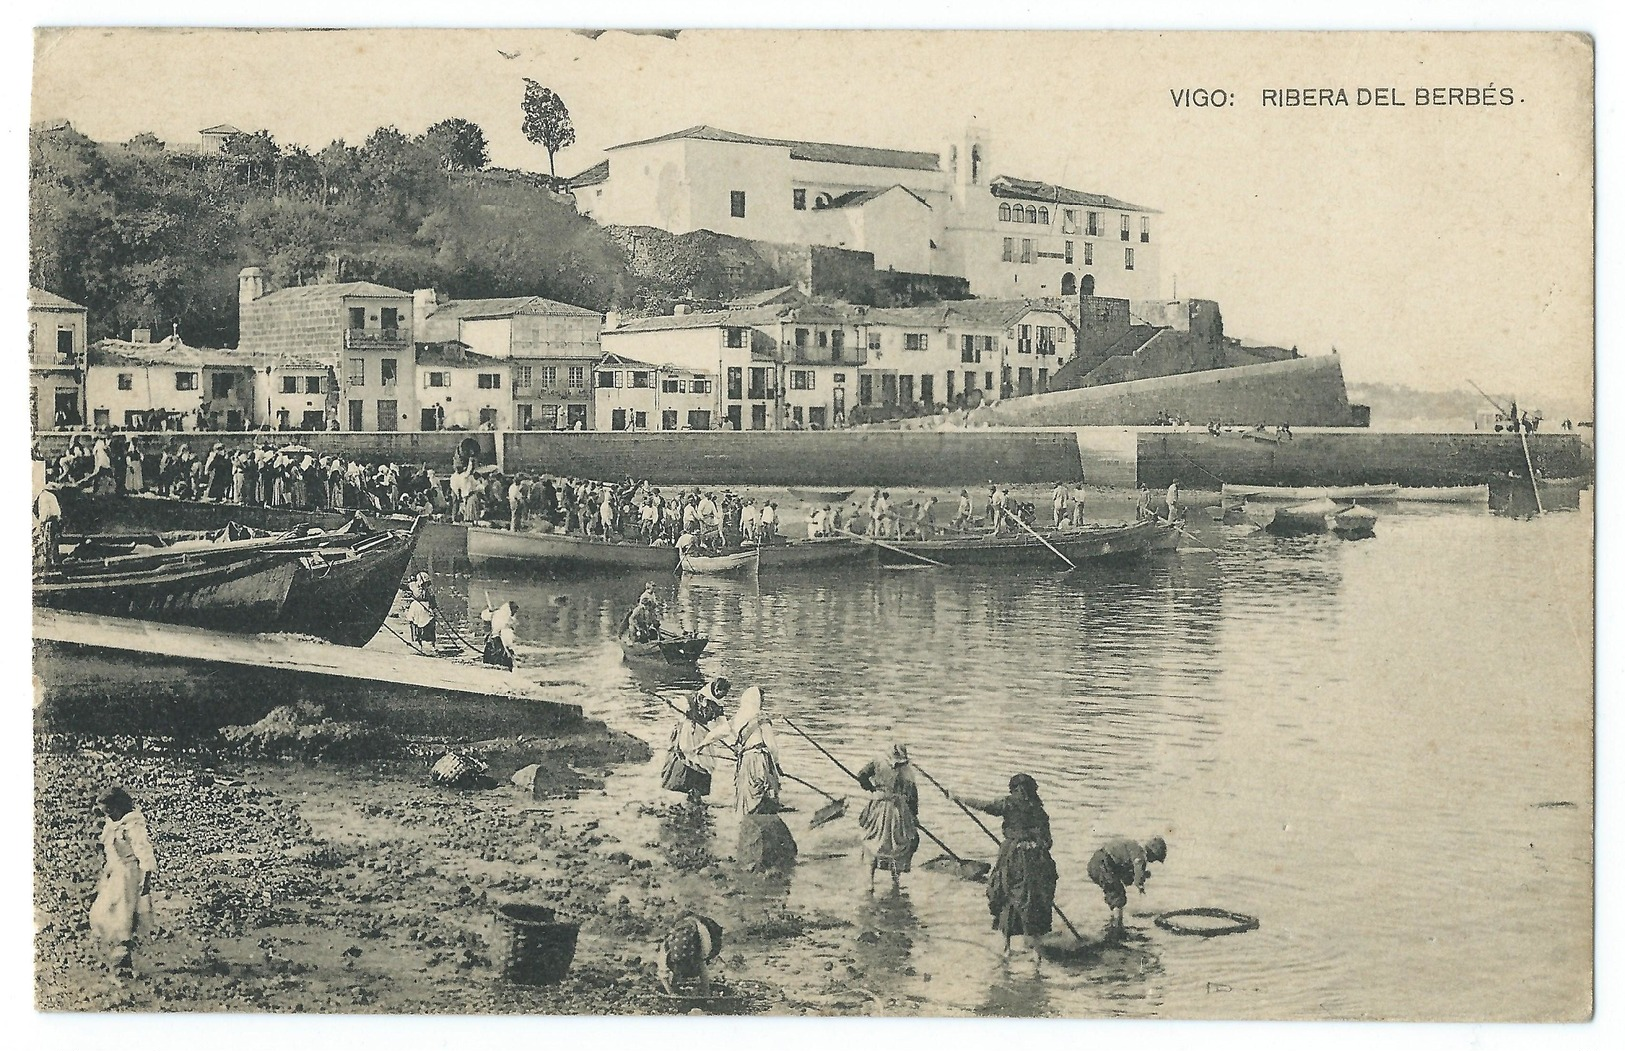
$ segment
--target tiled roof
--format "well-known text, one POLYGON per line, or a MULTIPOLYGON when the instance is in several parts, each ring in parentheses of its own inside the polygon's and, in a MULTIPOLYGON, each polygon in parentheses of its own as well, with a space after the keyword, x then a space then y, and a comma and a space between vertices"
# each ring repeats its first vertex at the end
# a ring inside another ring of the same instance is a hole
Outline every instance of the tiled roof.
POLYGON ((66 310, 85 310, 85 307, 54 293, 37 288, 31 287, 27 290, 30 307, 66 310))
POLYGON ((595 364, 594 368, 623 368, 646 369, 654 370, 660 367, 655 364, 610 353, 602 356, 595 364))
POLYGON ((282 301, 297 299, 326 299, 356 297, 412 299, 411 293, 372 282, 359 281, 355 282, 306 285, 289 287, 272 292, 253 301, 259 303, 273 300, 282 301))
POLYGON ((853 207, 860 207, 894 190, 900 190, 929 209, 930 204, 907 188, 900 185, 894 185, 888 187, 858 191, 852 191, 833 198, 824 208, 835 209, 853 207))
POLYGON ((455 318, 463 319, 508 317, 521 314, 555 316, 602 317, 597 311, 536 296, 502 298, 451 300, 439 304, 430 317, 437 320, 455 318))
POLYGON ((276 364, 277 360, 274 355, 233 350, 189 347, 172 336, 157 342, 134 342, 107 338, 91 345, 88 355, 90 366, 119 366, 142 367, 154 366, 258 368, 276 364))
POLYGON ((200 130, 200 134, 244 134, 241 130, 228 124, 221 124, 200 130))
POLYGON ((788 305, 778 304, 769 306, 719 311, 693 312, 680 315, 665 315, 625 320, 617 329, 607 330, 607 334, 726 327, 745 327, 776 322, 792 308, 788 305))
POLYGON ((452 368, 482 368, 492 366, 506 367, 506 360, 483 354, 469 349, 468 345, 458 340, 437 341, 439 342, 415 343, 417 366, 434 366, 452 368))
POLYGON ((1035 180, 1027 180, 1001 175, 992 180, 988 189, 994 197, 1028 200, 1041 203, 1066 204, 1158 214, 1158 210, 1122 201, 1105 195, 1076 190, 1035 180))
POLYGON ((566 180, 567 189, 575 189, 597 185, 607 181, 609 176, 610 162, 606 159, 566 180))
POLYGON ((884 308, 869 311, 865 320, 871 324, 948 328, 957 325, 1005 329, 1017 323, 1027 314, 1039 310, 1060 312, 1045 303, 1017 300, 972 299, 905 308, 884 308))
POLYGON ((935 153, 897 150, 871 147, 756 137, 698 124, 686 129, 647 139, 611 146, 608 151, 685 138, 788 148, 792 159, 820 162, 927 171, 939 171, 939 158, 935 153))
POLYGON ((746 294, 729 301, 728 306, 732 309, 747 308, 770 305, 781 302, 792 302, 805 300, 805 296, 792 286, 783 286, 746 294))

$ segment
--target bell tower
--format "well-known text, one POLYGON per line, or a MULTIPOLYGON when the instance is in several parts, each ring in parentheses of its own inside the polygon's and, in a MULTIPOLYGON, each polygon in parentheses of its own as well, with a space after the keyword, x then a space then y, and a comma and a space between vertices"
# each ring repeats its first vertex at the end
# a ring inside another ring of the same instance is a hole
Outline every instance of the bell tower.
POLYGON ((974 194, 985 191, 991 177, 991 143, 989 134, 973 119, 967 126, 960 142, 950 149, 950 156, 954 158, 951 168, 951 177, 955 197, 961 202, 967 202, 974 194))

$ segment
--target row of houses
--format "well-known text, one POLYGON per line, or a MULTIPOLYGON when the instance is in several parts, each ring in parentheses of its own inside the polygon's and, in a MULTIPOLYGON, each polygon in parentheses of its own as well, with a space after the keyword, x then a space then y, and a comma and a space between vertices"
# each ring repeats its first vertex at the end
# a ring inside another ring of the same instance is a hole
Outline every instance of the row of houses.
POLYGON ((408 292, 365 281, 267 290, 263 270, 250 266, 239 277, 240 340, 237 349, 192 348, 176 334, 154 341, 148 331, 86 345, 86 308, 43 290, 30 289, 32 419, 38 429, 96 426, 198 430, 635 430, 829 428, 862 418, 926 411, 1045 391, 1076 347, 1076 327, 1055 302, 980 299, 896 310, 811 302, 791 289, 774 290, 724 310, 625 320, 539 297, 440 301, 433 289, 408 292))

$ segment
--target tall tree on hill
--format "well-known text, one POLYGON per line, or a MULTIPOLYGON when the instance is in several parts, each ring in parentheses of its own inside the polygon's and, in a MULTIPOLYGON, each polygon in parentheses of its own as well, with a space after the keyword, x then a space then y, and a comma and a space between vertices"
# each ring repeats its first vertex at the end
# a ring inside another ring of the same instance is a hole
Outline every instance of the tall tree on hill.
POLYGON ((555 154, 575 143, 576 135, 569 112, 562 99, 551 89, 530 78, 525 78, 526 87, 522 103, 522 131, 528 140, 543 147, 548 152, 550 176, 556 179, 555 154))
POLYGON ((438 160, 443 169, 448 172, 481 170, 489 163, 487 140, 479 125, 463 118, 450 118, 431 125, 419 140, 438 160))

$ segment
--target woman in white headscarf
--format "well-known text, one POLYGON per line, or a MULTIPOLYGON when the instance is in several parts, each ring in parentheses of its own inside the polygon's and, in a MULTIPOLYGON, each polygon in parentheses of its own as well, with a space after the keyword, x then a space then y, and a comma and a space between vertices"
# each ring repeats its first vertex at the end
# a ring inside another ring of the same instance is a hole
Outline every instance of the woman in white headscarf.
POLYGON ((778 745, 770 719, 762 710, 763 690, 753 685, 741 693, 739 707, 732 719, 709 734, 707 741, 724 740, 739 758, 735 781, 735 804, 740 815, 778 813, 781 784, 778 745))

